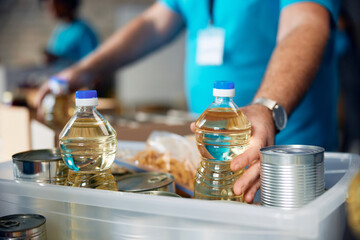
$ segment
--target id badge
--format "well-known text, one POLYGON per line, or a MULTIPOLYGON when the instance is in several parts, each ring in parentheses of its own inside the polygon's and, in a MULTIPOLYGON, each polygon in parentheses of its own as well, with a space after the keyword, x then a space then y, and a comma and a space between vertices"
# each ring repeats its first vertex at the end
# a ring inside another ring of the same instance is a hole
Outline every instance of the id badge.
POLYGON ((225 37, 225 33, 224 29, 210 26, 205 29, 198 31, 197 41, 196 58, 196 63, 199 65, 222 65, 223 61, 224 45, 225 37))

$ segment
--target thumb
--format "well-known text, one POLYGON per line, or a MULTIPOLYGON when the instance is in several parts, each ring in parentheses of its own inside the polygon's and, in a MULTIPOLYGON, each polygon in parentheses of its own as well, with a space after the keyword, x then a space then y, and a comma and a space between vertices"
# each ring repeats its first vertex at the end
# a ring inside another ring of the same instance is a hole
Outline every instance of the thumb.
POLYGON ((193 133, 195 132, 196 127, 195 126, 195 122, 193 122, 190 124, 190 128, 193 133))

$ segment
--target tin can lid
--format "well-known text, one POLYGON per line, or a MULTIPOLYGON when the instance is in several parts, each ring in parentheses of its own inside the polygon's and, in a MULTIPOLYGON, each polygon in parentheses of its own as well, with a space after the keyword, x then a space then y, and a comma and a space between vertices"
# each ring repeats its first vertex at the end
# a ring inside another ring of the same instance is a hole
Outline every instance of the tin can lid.
POLYGON ((174 182, 174 177, 170 174, 166 173, 154 172, 148 172, 144 173, 139 173, 128 175, 125 176, 117 179, 117 187, 119 191, 136 192, 148 191, 163 187, 169 185, 174 182))
POLYGON ((325 151, 324 148, 316 146, 306 145, 277 145, 273 146, 265 147, 261 149, 260 148, 261 153, 272 155, 310 155, 320 153, 325 151))
POLYGON ((34 214, 16 214, 0 217, 0 237, 14 237, 15 240, 21 237, 26 237, 37 236, 40 232, 46 231, 45 226, 46 219, 42 215, 34 214))
POLYGON ((181 196, 175 193, 164 191, 144 191, 146 192, 142 192, 142 194, 153 195, 161 196, 176 197, 181 198, 181 196))
POLYGON ((56 149, 47 149, 33 150, 17 153, 12 156, 13 161, 21 161, 38 162, 42 162, 57 161, 62 160, 60 153, 60 151, 57 147, 56 149))
POLYGON ((274 145, 276 146, 271 146, 259 149, 262 155, 262 163, 283 164, 289 164, 293 165, 318 163, 323 161, 323 154, 325 149, 321 147, 309 145, 274 145))

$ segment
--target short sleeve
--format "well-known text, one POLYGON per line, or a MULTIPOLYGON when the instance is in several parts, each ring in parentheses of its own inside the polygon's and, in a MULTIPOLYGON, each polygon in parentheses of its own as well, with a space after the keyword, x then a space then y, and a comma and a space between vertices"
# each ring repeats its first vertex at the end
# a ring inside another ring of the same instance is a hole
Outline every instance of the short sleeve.
POLYGON ((280 8, 282 9, 292 4, 298 3, 301 2, 313 2, 318 4, 326 8, 330 14, 331 18, 331 27, 335 28, 336 26, 339 12, 340 4, 341 1, 339 0, 280 0, 280 8))
POLYGON ((171 10, 181 15, 181 12, 179 7, 178 0, 158 0, 158 2, 166 7, 171 10))
POLYGON ((48 52, 57 56, 59 55, 61 51, 60 46, 58 43, 58 40, 60 36, 60 33, 59 26, 56 26, 54 30, 52 32, 47 44, 46 49, 48 52))
POLYGON ((96 38, 90 33, 83 33, 77 44, 78 44, 79 50, 79 57, 80 59, 84 57, 94 50, 97 47, 98 43, 96 38))

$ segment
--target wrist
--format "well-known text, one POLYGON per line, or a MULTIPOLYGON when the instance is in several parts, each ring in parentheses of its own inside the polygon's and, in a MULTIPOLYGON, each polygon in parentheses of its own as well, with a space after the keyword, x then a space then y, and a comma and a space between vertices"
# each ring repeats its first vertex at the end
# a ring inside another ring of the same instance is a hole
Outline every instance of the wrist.
POLYGON ((93 81, 95 74, 92 68, 90 67, 85 63, 80 62, 80 63, 75 65, 71 67, 70 71, 73 73, 74 79, 77 82, 74 82, 74 86, 76 86, 76 88, 80 88, 86 86, 91 86, 93 83, 93 81))
POLYGON ((287 114, 284 108, 276 102, 273 100, 265 98, 257 98, 253 100, 252 105, 260 105, 267 108, 271 113, 273 121, 276 131, 276 133, 280 132, 281 130, 285 128, 287 121, 287 114))
POLYGON ((260 113, 261 118, 264 120, 269 129, 273 129, 273 132, 276 133, 276 128, 274 119, 272 115, 272 111, 270 109, 263 105, 259 104, 251 104, 251 105, 254 109, 256 112, 260 113))

